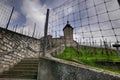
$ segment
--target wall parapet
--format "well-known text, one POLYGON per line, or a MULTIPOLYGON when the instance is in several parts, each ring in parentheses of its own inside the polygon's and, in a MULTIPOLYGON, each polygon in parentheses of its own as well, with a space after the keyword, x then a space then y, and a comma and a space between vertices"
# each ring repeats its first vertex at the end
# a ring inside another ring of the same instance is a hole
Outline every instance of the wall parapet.
POLYGON ((40 73, 39 75, 40 79, 38 80, 120 80, 120 74, 117 74, 113 72, 100 69, 99 69, 85 65, 76 63, 74 62, 64 60, 53 58, 40 58, 40 62, 39 66, 40 68, 39 73, 40 73), (41 73, 44 72, 44 74, 41 73), (44 76, 48 75, 47 76, 47 77, 44 76))

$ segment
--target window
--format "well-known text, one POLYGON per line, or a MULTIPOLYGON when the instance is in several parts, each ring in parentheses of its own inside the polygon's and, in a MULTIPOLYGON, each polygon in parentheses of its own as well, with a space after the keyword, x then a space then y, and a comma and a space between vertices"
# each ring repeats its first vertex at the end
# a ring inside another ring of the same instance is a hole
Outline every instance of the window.
POLYGON ((120 0, 118 0, 119 6, 120 4, 120 0))

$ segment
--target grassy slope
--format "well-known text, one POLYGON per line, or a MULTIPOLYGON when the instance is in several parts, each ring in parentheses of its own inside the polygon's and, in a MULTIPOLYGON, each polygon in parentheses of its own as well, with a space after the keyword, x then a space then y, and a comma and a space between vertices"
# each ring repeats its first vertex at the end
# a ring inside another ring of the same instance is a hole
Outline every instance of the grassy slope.
POLYGON ((115 70, 108 68, 100 66, 97 66, 94 62, 97 60, 102 61, 106 60, 105 61, 107 60, 120 62, 120 60, 117 55, 116 51, 110 50, 112 51, 108 50, 110 52, 107 52, 108 53, 110 54, 106 54, 106 52, 106 50, 98 49, 90 48, 84 49, 86 48, 80 48, 79 51, 81 53, 77 53, 72 47, 66 47, 66 48, 62 54, 56 55, 54 57, 67 60, 77 60, 85 63, 85 64, 99 68, 106 69, 111 71, 120 73, 120 71, 115 70))

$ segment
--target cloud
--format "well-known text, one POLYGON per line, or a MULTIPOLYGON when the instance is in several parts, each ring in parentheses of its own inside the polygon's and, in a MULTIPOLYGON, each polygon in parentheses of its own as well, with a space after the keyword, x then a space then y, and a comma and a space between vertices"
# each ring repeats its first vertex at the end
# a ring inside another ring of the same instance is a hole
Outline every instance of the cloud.
POLYGON ((61 4, 59 3, 62 3, 61 0, 56 0, 58 1, 54 0, 48 0, 50 1, 46 0, 42 1, 43 0, 22 0, 23 2, 23 4, 21 8, 22 12, 26 19, 26 21, 24 25, 25 25, 24 30, 27 34, 29 30, 29 32, 30 34, 28 35, 32 35, 34 27, 34 23, 36 23, 36 34, 39 35, 43 36, 44 31, 44 27, 46 15, 47 8, 52 8, 61 4), (45 3, 42 3, 43 2, 45 3))
POLYGON ((4 27, 5 28, 8 21, 8 17, 9 18, 12 7, 8 4, 6 4, 6 1, 0 1, 0 19, 1 23, 0 21, 0 27, 4 27))
POLYGON ((25 30, 28 34, 28 28, 30 33, 29 35, 32 35, 34 27, 35 22, 36 24, 36 32, 40 34, 40 33, 43 34, 44 29, 44 25, 45 21, 46 13, 47 8, 46 5, 41 5, 39 0, 23 0, 23 4, 21 8, 22 12, 24 15, 26 19, 26 21, 24 25, 25 25, 24 31, 25 30))
MULTIPOLYGON (((1 23, 0 21, 0 27, 6 28, 6 26, 10 17, 11 11, 12 13, 12 8, 13 8, 8 0, 2 0, 4 1, 0 1, 0 7, 1 5, 0 10, 0 19, 1 23)), ((10 21, 10 23, 8 29, 12 30, 13 26, 13 25, 17 24, 14 22, 17 21, 20 16, 20 13, 14 9, 14 11, 12 15, 12 17, 10 21)))
POLYGON ((19 12, 14 10, 13 14, 12 15, 12 20, 17 20, 19 18, 20 14, 19 12))
MULTIPOLYGON (((100 14, 97 20, 96 11, 94 5, 93 0, 87 0, 86 4, 85 2, 84 0, 63 0, 65 1, 57 0, 21 0, 22 2, 21 11, 23 12, 18 11, 14 11, 13 17, 12 18, 11 23, 14 23, 14 21, 18 21, 22 13, 24 17, 25 15, 25 19, 22 25, 21 24, 18 30, 19 30, 19 33, 22 29, 21 25, 22 26, 26 26, 24 28, 24 33, 31 36, 33 33, 34 25, 36 22, 36 31, 35 35, 37 38, 39 34, 40 35, 43 36, 45 20, 46 16, 46 12, 47 8, 51 8, 50 13, 49 22, 49 32, 50 30, 51 34, 56 35, 56 31, 59 36, 63 35, 62 28, 66 25, 67 21, 68 20, 69 20, 71 25, 75 28, 74 31, 74 37, 81 38, 85 36, 87 37, 91 37, 92 36, 90 32, 90 30, 88 24, 89 23, 92 30, 93 31, 97 30, 100 31, 99 26, 97 23, 99 19, 99 22, 103 22, 105 23, 100 23, 101 29, 103 30, 112 28, 111 24, 109 21, 108 15, 109 15, 111 20, 113 20, 118 19, 119 21, 112 21, 113 28, 118 28, 120 24, 120 12, 119 6, 117 2, 117 0, 105 0, 106 1, 107 1, 105 6, 104 1, 104 0, 94 0, 96 5, 97 13, 100 14), (85 35, 79 34, 80 33, 83 28, 83 32, 88 32, 89 34, 86 33, 85 35), (106 7, 107 5, 107 10, 110 11, 107 15, 106 7), (86 9, 86 5, 87 5, 88 9, 89 7, 88 11, 84 9, 86 9), (89 17, 89 22, 88 19, 88 15, 89 17), (80 22, 80 18, 82 19, 80 22), (108 22, 105 22, 106 20, 108 22), (67 3, 64 3, 65 2, 67 3), (62 6, 59 6, 60 5, 62 6), (94 24, 95 23, 97 24, 94 24)), ((0 16, 1 21, 0 26, 6 26, 7 20, 10 13, 11 7, 10 5, 7 5, 5 1, 5 0, 2 2, 6 4, 1 4, 3 3, 0 2, 0 14, 3 16, 0 16), (6 14, 4 14, 5 12, 6 14)), ((109 32, 110 34, 108 35, 114 35, 114 33, 109 30, 107 31, 103 31, 104 35, 108 36, 107 35, 109 32)), ((102 34, 100 32, 93 32, 93 36, 101 36, 102 34)), ((115 41, 115 39, 113 39, 106 37, 107 39, 115 41)), ((116 29, 116 34, 119 35, 119 31, 116 29)), ((101 40, 101 37, 100 38, 101 40)))
POLYGON ((67 1, 69 0, 61 0, 63 1, 59 0, 40 0, 40 2, 44 5, 46 5, 50 8, 55 8, 63 4, 67 1))
POLYGON ((51 29, 53 30, 51 34, 55 36, 56 32, 58 32, 57 36, 62 34, 62 30, 63 28, 66 24, 67 20, 69 20, 71 25, 74 27, 74 39, 78 38, 83 39, 82 41, 86 40, 82 38, 85 37, 86 37, 86 39, 92 38, 93 35, 94 39, 95 40, 100 43, 100 39, 103 40, 107 39, 109 41, 116 42, 115 34, 116 33, 119 41, 120 41, 119 34, 120 36, 118 29, 112 30, 112 26, 114 28, 119 28, 120 31, 120 29, 119 24, 120 26, 120 11, 119 6, 117 0, 106 0, 106 3, 104 3, 104 0, 94 0, 95 2, 96 8, 95 8, 93 0, 87 0, 85 3, 85 0, 69 0, 68 3, 65 3, 64 6, 62 6, 58 7, 53 10, 52 21, 50 24, 52 25, 51 29), (114 21, 110 22, 110 20, 114 20, 116 21, 114 21), (100 31, 100 29, 101 27, 102 31, 100 31), (90 31, 92 31, 92 35, 91 33, 90 31), (88 25, 89 23, 90 25, 90 26, 88 25), (104 36, 104 38, 101 37, 104 36), (109 12, 106 11, 108 10, 109 12), (97 16, 95 15, 98 14, 97 16), (114 19, 119 19, 117 20, 114 19), (100 22, 99 24, 97 23, 100 22), (87 4, 87 8, 86 6, 87 4), (97 14, 96 12, 97 10, 97 14), (109 17, 110 15, 110 19, 109 17), (113 32, 115 31, 115 33, 113 32), (83 31, 83 35, 82 33, 83 31), (83 20, 80 20, 81 19, 83 20))

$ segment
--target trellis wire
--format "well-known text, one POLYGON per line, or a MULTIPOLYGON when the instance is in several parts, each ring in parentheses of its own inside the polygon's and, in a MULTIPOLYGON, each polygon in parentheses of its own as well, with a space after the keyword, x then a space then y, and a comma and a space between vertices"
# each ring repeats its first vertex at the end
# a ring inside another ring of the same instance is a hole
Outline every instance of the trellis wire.
POLYGON ((119 43, 120 41, 120 8, 118 3, 117 0, 68 0, 68 1, 58 7, 55 8, 51 10, 51 14, 49 24, 49 34, 53 36, 55 38, 62 36, 64 36, 63 33, 63 29, 67 23, 68 20, 70 24, 74 29, 74 40, 78 42, 78 43, 82 45, 97 46, 104 45, 104 41, 105 43, 106 41, 110 48, 113 43, 119 43))
MULTIPOLYGON (((31 37, 40 38, 41 36, 42 35, 38 32, 35 32, 35 30, 28 28, 28 24, 25 24, 26 20, 24 15, 18 12, 21 12, 17 9, 18 5, 14 4, 17 2, 14 0, 1 0, 0 3, 0 7, 1 5, 0 10, 0 27, 4 28, 9 27, 6 29, 17 32, 18 33, 26 35, 31 37), (10 18, 10 16, 13 8, 14 6, 14 10, 12 14, 11 19, 10 18), (10 20, 10 22, 8 25, 9 18, 10 20), (34 36, 33 34, 34 32, 34 36)), ((34 24, 30 26, 33 26, 34 27, 35 22, 32 23, 34 24)), ((37 23, 36 26, 38 26, 37 23)))

